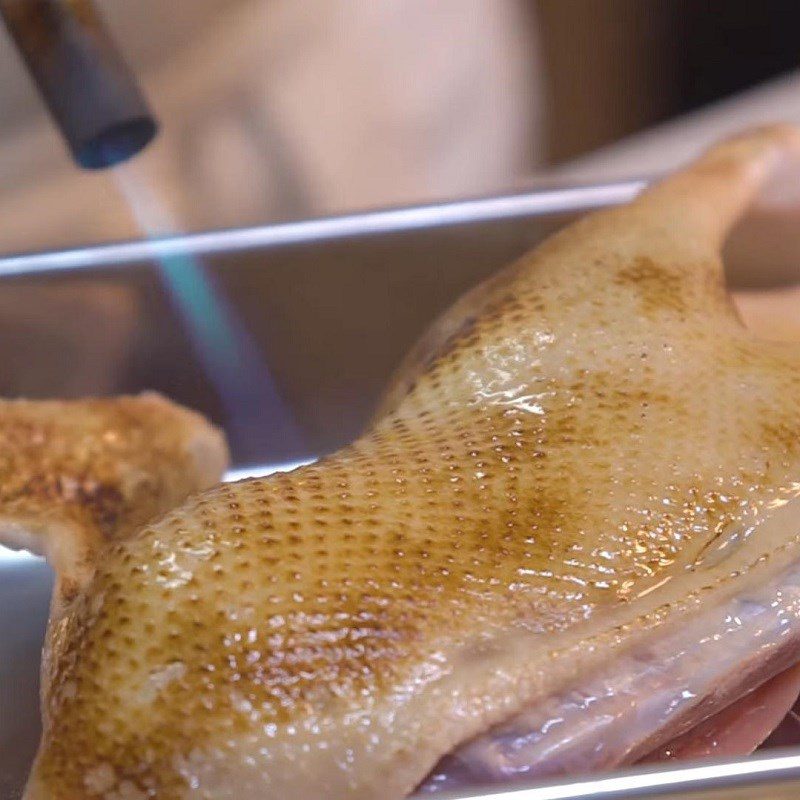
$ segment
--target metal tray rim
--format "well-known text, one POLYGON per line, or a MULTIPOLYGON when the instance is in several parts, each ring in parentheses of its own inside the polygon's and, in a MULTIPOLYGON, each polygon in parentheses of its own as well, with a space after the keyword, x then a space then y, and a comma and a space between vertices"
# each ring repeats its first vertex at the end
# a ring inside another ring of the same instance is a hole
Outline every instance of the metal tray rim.
MULTIPOLYGON (((573 778, 556 782, 475 794, 452 796, 452 800, 549 800, 645 800, 661 796, 678 797, 690 796, 699 800, 713 793, 750 787, 759 789, 784 787, 788 784, 797 784, 800 795, 800 751, 787 749, 765 756, 734 760, 697 762, 689 762, 679 767, 666 769, 657 766, 629 770, 596 777, 573 778)), ((714 794, 715 798, 725 796, 714 794)))
POLYGON ((394 208, 291 222, 218 230, 49 251, 0 256, 0 277, 17 276, 60 271, 115 267, 143 261, 180 256, 200 256, 350 237, 377 235, 449 225, 457 225, 527 216, 531 217, 594 209, 624 203, 636 196, 646 184, 642 179, 613 183, 578 186, 432 204, 394 208))

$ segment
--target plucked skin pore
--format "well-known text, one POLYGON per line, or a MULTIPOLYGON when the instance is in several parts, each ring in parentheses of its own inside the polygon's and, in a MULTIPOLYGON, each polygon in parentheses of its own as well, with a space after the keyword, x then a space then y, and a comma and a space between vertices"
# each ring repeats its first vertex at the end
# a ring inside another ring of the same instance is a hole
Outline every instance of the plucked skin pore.
POLYGON ((288 474, 217 487, 105 550, 94 579, 64 616, 52 654, 52 679, 43 696, 45 733, 27 797, 75 800, 81 798, 400 797, 414 789, 443 755, 623 647, 627 638, 681 612, 681 596, 720 590, 732 577, 724 571, 696 582, 689 566, 724 529, 762 515, 767 504, 796 495, 800 476, 800 353, 792 346, 757 341, 739 324, 724 287, 718 248, 730 226, 784 155, 800 151, 800 136, 789 128, 772 128, 720 145, 691 168, 650 189, 630 206, 591 215, 555 236, 453 309, 408 359, 372 428, 354 444, 310 467, 288 474))

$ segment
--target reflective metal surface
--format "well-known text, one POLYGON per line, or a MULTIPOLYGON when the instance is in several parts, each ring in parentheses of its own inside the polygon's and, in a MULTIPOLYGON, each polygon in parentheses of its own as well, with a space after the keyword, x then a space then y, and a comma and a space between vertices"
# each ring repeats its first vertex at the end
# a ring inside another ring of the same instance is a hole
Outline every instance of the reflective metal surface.
POLYGON ((529 219, 533 217, 576 212, 625 202, 633 198, 644 186, 644 181, 627 181, 612 184, 552 190, 533 193, 386 210, 314 220, 192 234, 155 241, 137 241, 50 252, 0 257, 0 275, 29 275, 33 273, 89 269, 95 267, 108 268, 178 254, 205 257, 221 253, 227 255, 250 249, 312 243, 334 239, 369 236, 455 225, 488 224, 506 219, 529 219))
POLYGON ((779 800, 783 798, 796 798, 800 793, 800 755, 786 751, 772 755, 744 760, 701 764, 691 764, 673 769, 640 769, 593 779, 572 780, 498 792, 467 795, 474 800, 642 800, 658 797, 673 800, 680 798, 695 798, 699 800, 731 800, 757 797, 761 800, 779 800))
POLYGON ((5 800, 17 797, 24 781, 27 767, 34 753, 39 730, 38 715, 38 673, 39 657, 49 601, 51 578, 49 570, 42 562, 12 557, 0 560, 0 799, 5 800))
MULTIPOLYGON (((185 307, 199 299, 176 289, 170 275, 203 275, 212 291, 197 309, 214 315, 218 301, 255 345, 260 362, 272 375, 282 406, 263 411, 263 432, 233 440, 235 468, 229 479, 263 473, 326 453, 350 440, 367 421, 382 386, 408 347, 431 320, 465 290, 527 250, 543 236, 585 209, 628 200, 640 187, 638 182, 383 212, 337 219, 183 237, 151 244, 135 243, 0 259, 0 353, 5 361, 0 383, 0 396, 63 397, 156 389, 225 423, 232 409, 197 348, 207 340, 192 338, 185 307), (291 452, 279 451, 272 433, 282 414, 295 422, 301 435, 291 452)), ((17 797, 35 748, 38 734, 38 667, 51 581, 49 569, 37 559, 0 550, 0 800, 17 797)), ((786 797, 800 794, 800 755, 663 771, 649 771, 482 796, 542 800, 588 797, 605 800, 652 797, 786 797)))

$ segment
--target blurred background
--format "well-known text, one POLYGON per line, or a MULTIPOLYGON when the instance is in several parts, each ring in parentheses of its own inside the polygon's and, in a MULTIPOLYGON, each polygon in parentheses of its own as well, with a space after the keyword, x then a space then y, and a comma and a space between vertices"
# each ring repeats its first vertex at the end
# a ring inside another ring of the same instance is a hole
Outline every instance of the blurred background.
MULTIPOLYGON (((99 0, 97 5, 147 93, 163 128, 157 143, 123 169, 134 176, 125 182, 157 194, 176 226, 191 231, 302 218, 391 205, 520 190, 536 186, 652 175, 669 168, 724 131, 760 121, 800 118, 800 3, 790 0, 401 0, 99 0)), ((71 163, 5 31, 0 48, 0 253, 28 251, 141 236, 142 232, 120 190, 118 172, 82 173, 71 163)))

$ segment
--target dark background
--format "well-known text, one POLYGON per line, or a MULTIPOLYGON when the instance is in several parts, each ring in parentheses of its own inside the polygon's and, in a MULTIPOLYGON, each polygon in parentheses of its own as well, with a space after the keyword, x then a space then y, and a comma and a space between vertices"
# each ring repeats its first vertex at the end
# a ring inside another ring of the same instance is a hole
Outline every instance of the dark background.
POLYGON ((543 83, 548 105, 548 161, 558 163, 683 112, 687 112, 800 67, 800 3, 796 0, 537 0, 530 5, 537 20, 546 76, 543 83))

